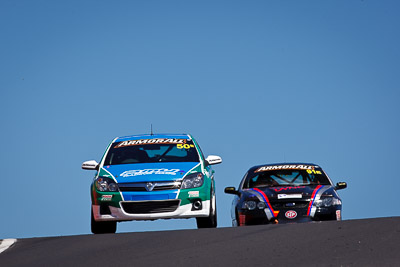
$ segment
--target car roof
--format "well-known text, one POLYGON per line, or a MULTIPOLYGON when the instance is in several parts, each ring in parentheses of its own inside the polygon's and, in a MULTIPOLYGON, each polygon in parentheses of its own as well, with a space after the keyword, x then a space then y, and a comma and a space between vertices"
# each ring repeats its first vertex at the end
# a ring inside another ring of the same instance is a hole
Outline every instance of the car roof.
POLYGON ((265 164, 257 165, 250 168, 249 171, 251 171, 255 169, 257 169, 264 166, 276 166, 293 165, 309 165, 316 166, 318 168, 322 168, 318 165, 313 163, 295 162, 283 162, 285 163, 281 163, 265 164))
POLYGON ((116 137, 113 142, 118 142, 130 140, 150 139, 192 139, 191 135, 187 134, 140 134, 138 135, 132 135, 126 136, 116 137))

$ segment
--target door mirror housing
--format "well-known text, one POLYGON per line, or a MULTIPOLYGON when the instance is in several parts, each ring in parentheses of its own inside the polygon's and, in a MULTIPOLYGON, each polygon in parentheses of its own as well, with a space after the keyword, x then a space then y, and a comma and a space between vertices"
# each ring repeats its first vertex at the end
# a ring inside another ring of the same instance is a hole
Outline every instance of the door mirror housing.
POLYGON ((238 196, 240 195, 239 191, 236 190, 235 187, 226 187, 224 191, 225 193, 230 194, 238 195, 238 196))
POLYGON ((206 161, 206 165, 214 165, 222 163, 222 158, 218 156, 214 155, 210 155, 204 160, 206 161))
POLYGON ((347 183, 345 182, 338 182, 335 187, 335 190, 338 190, 347 188, 347 183))
POLYGON ((93 160, 88 160, 90 161, 86 161, 82 163, 82 169, 87 170, 98 170, 99 168, 99 163, 97 161, 93 160))

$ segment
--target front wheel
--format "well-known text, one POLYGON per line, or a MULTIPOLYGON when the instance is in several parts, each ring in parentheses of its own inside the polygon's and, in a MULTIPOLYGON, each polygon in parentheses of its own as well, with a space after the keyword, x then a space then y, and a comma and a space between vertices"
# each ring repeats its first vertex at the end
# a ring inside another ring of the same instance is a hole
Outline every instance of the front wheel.
POLYGON ((93 234, 94 234, 115 233, 117 228, 117 222, 113 221, 99 222, 95 221, 93 213, 93 209, 91 212, 91 230, 93 234))
POLYGON ((216 198, 214 190, 211 191, 210 208, 210 212, 208 217, 200 217, 196 218, 197 226, 199 229, 202 228, 216 228, 217 226, 217 221, 216 202, 216 198))

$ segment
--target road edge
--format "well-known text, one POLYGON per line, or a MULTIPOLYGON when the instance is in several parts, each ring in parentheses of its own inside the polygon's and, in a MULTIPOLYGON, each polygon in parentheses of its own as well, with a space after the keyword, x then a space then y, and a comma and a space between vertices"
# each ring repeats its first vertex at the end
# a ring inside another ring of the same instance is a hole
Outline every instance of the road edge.
POLYGON ((17 239, 5 239, 0 241, 0 253, 4 252, 6 250, 10 247, 15 243, 16 243, 17 239))

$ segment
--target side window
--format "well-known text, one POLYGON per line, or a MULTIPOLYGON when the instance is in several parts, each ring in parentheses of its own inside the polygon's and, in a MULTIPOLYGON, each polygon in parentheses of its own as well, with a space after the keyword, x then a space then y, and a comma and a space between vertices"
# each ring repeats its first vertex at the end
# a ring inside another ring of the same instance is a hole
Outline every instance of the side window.
POLYGON ((193 139, 193 142, 198 148, 199 153, 202 160, 204 161, 205 159, 204 155, 200 147, 197 142, 196 143, 193 139))
POLYGON ((241 181, 242 181, 239 185, 239 186, 238 190, 244 188, 249 188, 249 183, 248 179, 249 181, 248 177, 247 179, 248 173, 247 171, 246 173, 242 179, 241 181))

